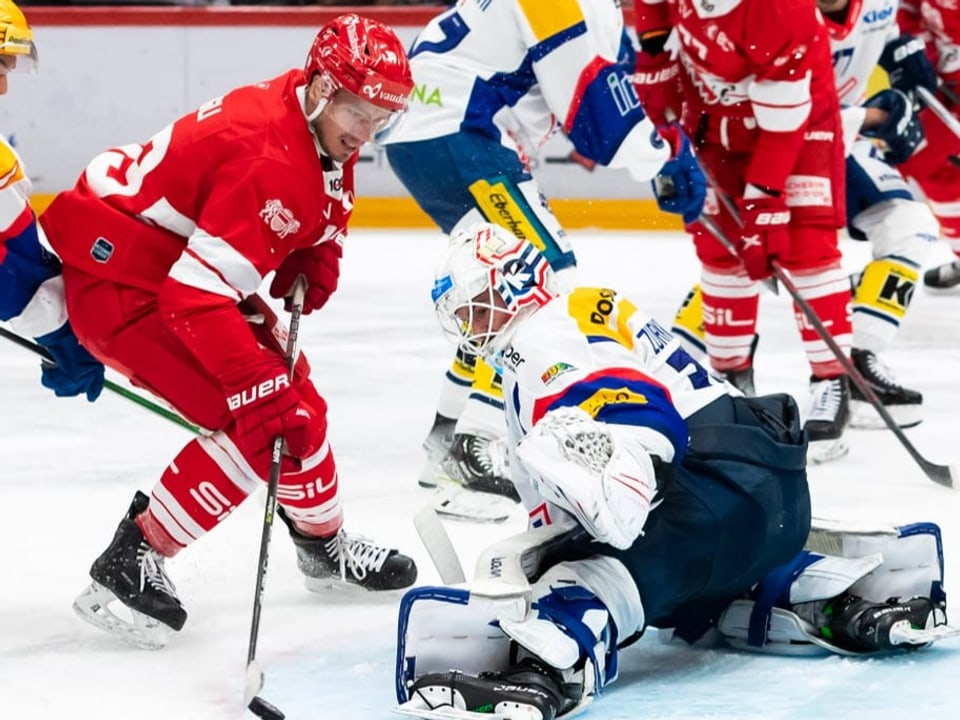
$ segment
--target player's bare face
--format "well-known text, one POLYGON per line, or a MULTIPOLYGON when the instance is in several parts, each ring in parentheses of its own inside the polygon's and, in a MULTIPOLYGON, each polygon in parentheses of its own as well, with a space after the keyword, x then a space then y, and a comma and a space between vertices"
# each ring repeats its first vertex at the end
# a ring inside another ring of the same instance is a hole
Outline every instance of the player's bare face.
POLYGON ((344 162, 361 148, 363 144, 372 140, 375 134, 386 127, 394 117, 394 113, 367 102, 344 90, 340 89, 336 91, 314 124, 316 134, 322 146, 329 156, 339 162, 344 162))
POLYGON ((476 345, 481 347, 497 335, 511 318, 512 314, 507 308, 500 294, 495 292, 488 288, 479 294, 467 305, 462 306, 455 311, 456 318, 459 322, 465 336, 473 338, 476 345))

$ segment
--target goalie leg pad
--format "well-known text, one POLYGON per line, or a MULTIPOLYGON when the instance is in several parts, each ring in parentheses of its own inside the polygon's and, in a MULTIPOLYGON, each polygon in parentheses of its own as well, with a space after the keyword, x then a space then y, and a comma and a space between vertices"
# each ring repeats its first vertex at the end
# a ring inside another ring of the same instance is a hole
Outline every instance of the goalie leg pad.
POLYGON ((507 670, 510 658, 510 638, 497 627, 495 619, 524 618, 529 601, 529 587, 524 591, 513 590, 502 596, 494 597, 471 594, 470 589, 423 586, 407 591, 400 602, 398 625, 398 641, 396 661, 396 689, 398 701, 404 704, 409 698, 409 689, 420 676, 430 673, 446 672, 455 668, 467 674, 477 675, 481 672, 507 670))
POLYGON ((943 588, 943 558, 939 527, 932 523, 918 523, 901 526, 874 526, 855 528, 824 520, 816 520, 805 550, 790 563, 771 572, 758 586, 751 599, 734 602, 720 620, 719 627, 726 640, 738 648, 785 654, 819 653, 825 650, 841 654, 860 654, 869 650, 856 651, 839 647, 824 636, 814 624, 800 617, 795 610, 811 616, 822 615, 825 601, 842 596, 857 598, 868 604, 888 604, 889 598, 904 598, 904 607, 912 605, 907 599, 923 598, 929 600, 932 610, 929 622, 918 628, 897 628, 895 645, 916 647, 955 634, 956 630, 946 625, 946 597, 943 588), (809 549, 832 553, 823 556, 809 549))

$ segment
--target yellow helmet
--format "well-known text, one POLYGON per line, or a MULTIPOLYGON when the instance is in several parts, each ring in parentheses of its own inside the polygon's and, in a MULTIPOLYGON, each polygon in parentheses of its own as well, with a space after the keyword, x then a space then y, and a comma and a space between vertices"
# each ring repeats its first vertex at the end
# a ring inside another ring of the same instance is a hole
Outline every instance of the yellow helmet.
POLYGON ((31 71, 36 68, 37 60, 37 54, 35 45, 33 41, 33 33, 21 9, 11 0, 0 0, 0 55, 10 56, 16 59, 16 71, 31 71))

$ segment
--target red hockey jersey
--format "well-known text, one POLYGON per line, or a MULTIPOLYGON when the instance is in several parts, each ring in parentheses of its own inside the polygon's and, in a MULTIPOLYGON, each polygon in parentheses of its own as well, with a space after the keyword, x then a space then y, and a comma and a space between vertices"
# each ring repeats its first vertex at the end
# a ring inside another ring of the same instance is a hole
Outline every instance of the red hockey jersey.
POLYGON ((341 167, 323 155, 303 112, 303 71, 294 70, 269 81, 243 87, 210 101, 157 133, 147 143, 113 148, 92 159, 74 189, 60 195, 41 218, 51 244, 65 264, 116 283, 156 292, 162 318, 209 370, 229 384, 232 368, 242 366, 250 372, 250 358, 262 352, 235 305, 258 290, 266 273, 275 269, 294 250, 323 242, 341 242, 352 207, 354 157, 341 167))
POLYGON ((675 28, 687 87, 685 116, 705 114, 715 123, 724 117, 734 117, 750 127, 754 122, 759 130, 752 153, 745 181, 781 191, 803 147, 803 136, 811 120, 838 110, 828 33, 812 0, 637 0, 635 12, 638 37, 665 28, 675 28))
POLYGON ((923 38, 927 45, 927 53, 937 69, 938 73, 945 81, 955 83, 960 82, 960 10, 957 0, 910 0, 899 3, 898 22, 902 31, 923 38))

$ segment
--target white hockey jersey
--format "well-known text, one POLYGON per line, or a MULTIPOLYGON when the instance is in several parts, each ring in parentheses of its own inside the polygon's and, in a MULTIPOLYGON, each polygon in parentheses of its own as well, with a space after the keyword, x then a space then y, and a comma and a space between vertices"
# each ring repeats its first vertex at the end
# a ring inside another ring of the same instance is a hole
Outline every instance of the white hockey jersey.
POLYGON ((886 44, 900 36, 896 18, 898 0, 851 0, 846 21, 843 25, 825 19, 829 33, 838 95, 842 106, 858 105, 866 99, 867 86, 871 75, 877 65, 886 44))
MULTIPOLYGON (((632 301, 613 290, 601 288, 577 288, 554 299, 521 322, 503 356, 504 395, 510 444, 513 448, 546 413, 558 407, 579 406, 597 421, 631 427, 641 445, 667 462, 680 460, 689 441, 685 419, 727 392, 728 386, 713 377, 681 348, 679 341, 649 315, 639 310, 632 301)), ((524 476, 518 462, 512 476, 535 524, 556 520, 524 476)))
POLYGON ((897 0, 851 0, 845 22, 841 24, 825 17, 825 23, 829 33, 836 85, 841 108, 844 131, 844 146, 848 155, 860 131, 865 115, 865 109, 859 106, 866 98, 869 80, 877 65, 887 43, 899 37, 900 31, 897 22, 897 0))
POLYGON ((557 129, 561 127, 580 154, 603 165, 628 168, 636 177, 651 178, 670 154, 664 143, 652 138, 653 124, 645 117, 628 76, 633 62, 617 62, 627 38, 619 0, 460 0, 455 6, 433 19, 418 36, 409 53, 415 85, 407 112, 385 137, 377 138, 382 144, 422 141, 470 130, 491 137, 525 157, 534 157, 557 129))

